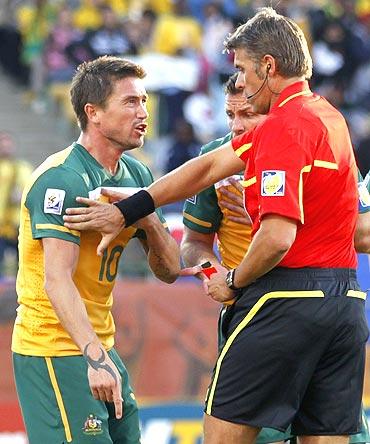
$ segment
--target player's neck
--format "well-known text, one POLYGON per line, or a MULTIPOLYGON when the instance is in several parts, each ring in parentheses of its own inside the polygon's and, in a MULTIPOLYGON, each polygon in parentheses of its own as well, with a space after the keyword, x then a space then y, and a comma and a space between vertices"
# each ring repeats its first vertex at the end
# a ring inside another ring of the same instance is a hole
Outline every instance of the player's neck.
POLYGON ((122 152, 111 145, 107 145, 106 140, 104 144, 99 142, 99 137, 93 137, 88 133, 81 133, 81 134, 77 142, 83 146, 89 153, 94 158, 112 175, 116 174, 118 168, 119 160, 122 154, 122 152))

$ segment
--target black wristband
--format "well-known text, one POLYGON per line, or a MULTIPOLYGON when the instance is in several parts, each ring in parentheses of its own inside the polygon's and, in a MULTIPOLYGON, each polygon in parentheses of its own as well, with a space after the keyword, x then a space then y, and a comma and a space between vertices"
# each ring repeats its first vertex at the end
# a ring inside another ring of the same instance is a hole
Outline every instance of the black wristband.
POLYGON ((154 202, 152 196, 145 190, 141 190, 128 198, 114 203, 124 216, 125 220, 125 227, 129 227, 140 219, 154 212, 155 208, 154 202))

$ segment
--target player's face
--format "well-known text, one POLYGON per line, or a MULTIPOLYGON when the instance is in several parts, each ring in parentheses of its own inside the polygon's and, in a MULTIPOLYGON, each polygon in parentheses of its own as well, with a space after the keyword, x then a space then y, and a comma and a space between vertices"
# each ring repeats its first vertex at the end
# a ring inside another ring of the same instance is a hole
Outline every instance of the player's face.
POLYGON ((116 146, 124 150, 128 150, 140 147, 143 145, 147 127, 147 122, 148 114, 146 106, 148 97, 142 79, 131 77, 116 81, 112 94, 107 100, 104 108, 99 110, 99 123, 98 128, 103 136, 116 146))
POLYGON ((248 103, 242 91, 239 93, 234 95, 230 94, 227 94, 225 100, 225 109, 227 117, 229 127, 233 135, 236 136, 248 131, 258 124, 263 117, 261 115, 254 113, 252 109, 252 105, 248 103))
MULTIPOLYGON (((234 61, 234 66, 239 69, 239 73, 236 84, 237 88, 243 89, 246 97, 257 92, 264 82, 264 76, 262 79, 257 75, 255 63, 244 49, 239 48, 235 50, 234 61)), ((248 101, 252 105, 254 113, 263 114, 268 114, 270 107, 271 93, 266 82, 261 91, 248 101)))

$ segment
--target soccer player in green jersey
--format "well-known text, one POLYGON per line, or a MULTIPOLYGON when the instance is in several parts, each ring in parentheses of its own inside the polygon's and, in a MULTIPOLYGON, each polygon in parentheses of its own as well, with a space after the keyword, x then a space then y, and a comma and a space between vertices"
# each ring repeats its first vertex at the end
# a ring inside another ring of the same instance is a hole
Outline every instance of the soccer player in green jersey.
POLYGON ((103 57, 80 66, 72 82, 71 99, 81 130, 80 138, 68 148, 49 157, 31 176, 22 196, 21 211, 19 272, 17 279, 18 307, 12 341, 14 371, 18 395, 30 444, 72 443, 81 444, 95 442, 101 444, 140 444, 140 436, 137 405, 125 366, 113 348, 115 327, 111 311, 113 301, 112 291, 117 273, 119 259, 127 243, 134 237, 139 238, 148 256, 149 264, 154 274, 164 282, 172 283, 180 271, 178 246, 166 230, 160 211, 124 230, 99 257, 96 252, 100 237, 95 231, 81 232, 63 227, 63 215, 67 207, 75 206, 76 196, 98 196, 100 187, 127 187, 141 188, 150 185, 153 179, 149 169, 125 152, 142 146, 146 130, 148 113, 146 108, 147 96, 143 83, 145 72, 139 65, 116 57, 103 57))

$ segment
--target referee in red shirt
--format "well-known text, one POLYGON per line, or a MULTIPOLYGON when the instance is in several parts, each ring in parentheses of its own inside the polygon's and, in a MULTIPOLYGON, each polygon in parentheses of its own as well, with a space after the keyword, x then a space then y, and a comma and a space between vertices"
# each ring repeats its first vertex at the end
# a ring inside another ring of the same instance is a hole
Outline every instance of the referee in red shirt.
POLYGON ((206 400, 204 427, 204 444, 252 444, 261 426, 285 430, 291 423, 293 433, 299 435, 303 444, 348 444, 349 435, 359 432, 366 341, 368 334, 364 308, 365 298, 356 281, 356 256, 353 241, 357 215, 357 171, 348 130, 343 116, 324 99, 310 91, 307 81, 311 76, 312 62, 303 33, 293 21, 276 13, 272 8, 264 8, 230 35, 225 44, 227 50, 234 52, 234 63, 239 71, 237 87, 244 88, 255 112, 267 114, 266 118, 254 131, 236 138, 219 149, 191 161, 130 198, 111 205, 80 198, 89 207, 69 210, 65 226, 75 229, 96 229, 104 234, 99 253, 125 224, 130 225, 159 206, 190 196, 245 167, 245 206, 253 222, 254 236, 248 252, 239 267, 227 273, 214 274, 208 283, 209 295, 222 303, 237 297, 227 319, 227 340, 217 360, 206 400))

